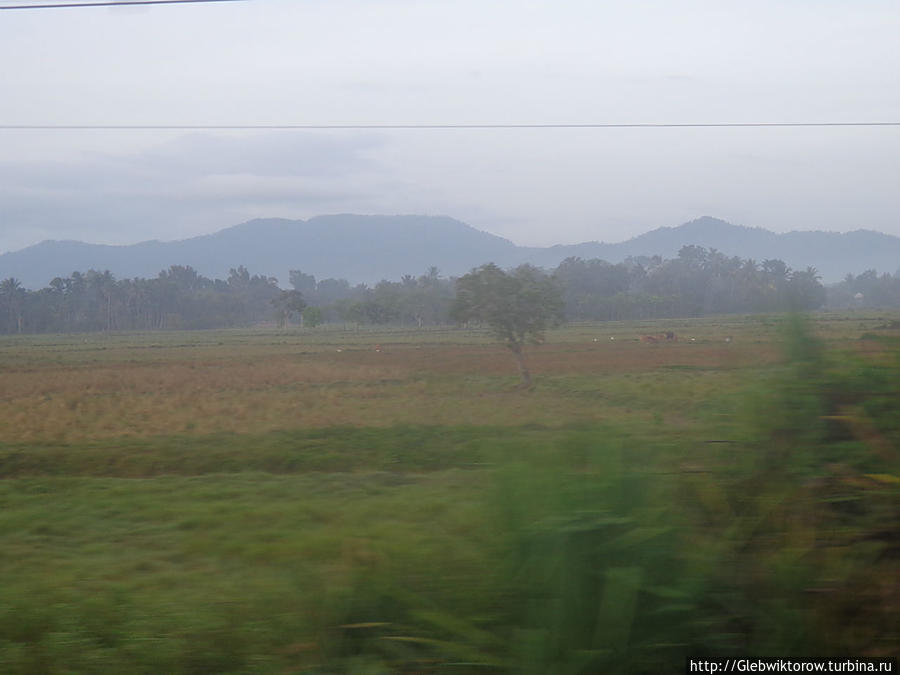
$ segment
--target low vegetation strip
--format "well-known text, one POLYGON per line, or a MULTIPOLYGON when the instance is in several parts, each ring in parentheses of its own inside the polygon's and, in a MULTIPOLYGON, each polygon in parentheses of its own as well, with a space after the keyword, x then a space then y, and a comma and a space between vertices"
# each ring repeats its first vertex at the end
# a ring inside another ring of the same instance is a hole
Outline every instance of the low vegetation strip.
POLYGON ((92 476, 139 478, 168 475, 199 475, 223 473, 261 472, 279 474, 368 471, 416 472, 473 467, 485 460, 484 448, 501 439, 533 444, 534 430, 464 427, 419 427, 401 426, 382 428, 335 427, 309 430, 275 431, 263 434, 214 434, 202 436, 166 436, 66 444, 10 444, 0 446, 0 477, 11 478, 30 476, 92 476))

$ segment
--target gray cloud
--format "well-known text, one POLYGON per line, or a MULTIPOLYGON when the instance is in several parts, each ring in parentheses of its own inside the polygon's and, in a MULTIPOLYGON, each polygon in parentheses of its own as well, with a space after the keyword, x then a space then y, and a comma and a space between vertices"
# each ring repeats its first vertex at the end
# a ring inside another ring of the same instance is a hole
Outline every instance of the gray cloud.
MULTIPOLYGON (((895 118, 900 107, 900 15, 893 0, 861 3, 693 0, 638 0, 628 3, 534 0, 434 3, 400 0, 303 3, 271 1, 128 11, 8 12, 0 26, 0 61, 17 65, 0 71, 0 123, 143 124, 482 122, 679 122, 875 120, 895 118)), ((897 234, 900 134, 896 128, 873 129, 388 132, 169 133, 159 132, 0 132, 0 252, 51 237, 122 243, 152 238, 170 239, 205 233, 255 216, 307 217, 322 212, 447 213, 523 244, 625 239, 647 229, 708 214, 777 230, 874 228, 897 234)))
POLYGON ((0 162, 0 222, 4 223, 3 240, 24 245, 34 243, 34 233, 43 238, 84 238, 105 243, 126 243, 149 238, 180 238, 218 229, 261 215, 311 216, 321 210, 339 210, 342 204, 369 200, 365 177, 377 172, 377 165, 368 154, 381 143, 374 135, 336 135, 331 138, 298 133, 289 135, 215 136, 211 134, 186 136, 136 154, 92 154, 73 161, 0 162))
POLYGON ((213 135, 209 133, 188 135, 126 160, 137 170, 163 171, 190 174, 247 174, 259 176, 340 176, 366 169, 371 169, 376 165, 367 154, 385 142, 378 134, 337 132, 321 133, 299 130, 276 133, 233 136, 213 135))

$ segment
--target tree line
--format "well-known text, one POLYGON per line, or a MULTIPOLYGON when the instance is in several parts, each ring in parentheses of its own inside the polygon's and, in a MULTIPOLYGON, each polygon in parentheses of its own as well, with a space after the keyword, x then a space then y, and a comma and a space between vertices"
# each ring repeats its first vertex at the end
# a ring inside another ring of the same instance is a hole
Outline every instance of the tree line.
MULTIPOLYGON (((194 329, 239 327, 274 321, 279 325, 298 324, 309 328, 324 323, 395 325, 418 327, 458 323, 461 315, 453 310, 462 279, 442 277, 434 266, 420 276, 405 275, 398 281, 353 285, 343 278, 318 279, 300 270, 289 271, 290 289, 282 289, 275 278, 250 273, 244 266, 230 270, 227 279, 209 279, 188 266, 173 265, 155 278, 116 279, 110 272, 91 270, 53 279, 45 289, 27 290, 13 277, 0 281, 0 333, 26 333, 194 329)), ((755 262, 697 246, 685 246, 674 259, 638 257, 616 264, 597 259, 568 258, 550 273, 523 266, 549 281, 560 295, 563 318, 570 320, 604 320, 688 317, 722 313, 744 313, 818 309, 827 304, 834 306, 900 306, 900 278, 868 272, 825 289, 815 269, 794 270, 778 259, 755 262)))
POLYGON ((825 290, 816 269, 793 270, 780 260, 766 260, 759 264, 753 260, 727 256, 713 249, 690 245, 682 247, 676 258, 665 260, 659 257, 630 258, 618 265, 599 260, 566 259, 553 274, 562 285, 567 318, 603 320, 690 317, 722 313, 750 313, 779 311, 787 309, 816 309, 825 303, 825 290))
POLYGON ((875 270, 869 270, 857 276, 849 274, 839 283, 829 287, 827 305, 831 308, 839 309, 855 307, 880 308, 900 308, 900 273, 894 276, 886 273, 879 276, 875 270))
POLYGON ((68 278, 55 277, 47 287, 34 291, 25 290, 15 278, 0 281, 0 333, 27 332, 31 333, 187 329, 242 326, 270 319, 272 314, 270 302, 281 293, 274 278, 252 275, 243 267, 232 269, 227 280, 205 278, 189 266, 172 266, 153 279, 117 279, 108 271, 73 272, 68 278))

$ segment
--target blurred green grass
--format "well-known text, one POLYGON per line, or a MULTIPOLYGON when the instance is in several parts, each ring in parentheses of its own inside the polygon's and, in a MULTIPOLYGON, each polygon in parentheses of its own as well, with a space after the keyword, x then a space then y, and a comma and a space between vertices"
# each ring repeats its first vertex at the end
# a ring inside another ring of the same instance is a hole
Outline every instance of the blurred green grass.
MULTIPOLYGON (((432 402, 491 392, 481 400, 483 424, 293 427, 260 432, 97 437, 0 443, 0 671, 14 673, 529 672, 533 673, 666 672, 683 668, 684 655, 892 656, 900 645, 899 517, 900 359, 891 341, 858 339, 879 328, 876 319, 823 318, 810 325, 780 317, 761 320, 728 319, 737 344, 779 345, 785 355, 758 367, 742 360, 724 367, 680 363, 677 350, 651 353, 659 365, 611 373, 543 372, 535 396, 513 391, 515 375, 413 371, 432 402), (513 412, 536 404, 579 412, 559 424, 508 423, 513 412), (502 415, 491 407, 492 397, 505 397, 502 415)), ((190 340, 169 334, 126 339, 108 352, 112 362, 153 359, 137 341, 191 353, 190 340)), ((213 348, 250 362, 280 349, 275 335, 235 334, 213 348)), ((55 369, 41 346, 17 345, 17 368, 55 369)), ((562 356, 608 326, 574 326, 557 346, 562 356)), ((80 362, 67 343, 59 348, 68 364, 80 362)), ((410 405, 409 391, 390 404, 410 405)), ((376 381, 375 390, 398 386, 376 381)))

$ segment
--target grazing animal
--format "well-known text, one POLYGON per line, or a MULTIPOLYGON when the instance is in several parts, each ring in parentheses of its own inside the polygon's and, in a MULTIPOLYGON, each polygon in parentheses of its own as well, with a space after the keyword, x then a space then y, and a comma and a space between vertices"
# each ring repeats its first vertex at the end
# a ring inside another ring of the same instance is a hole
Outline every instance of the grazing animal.
POLYGON ((725 338, 725 342, 727 343, 731 343, 732 341, 732 336, 728 336, 725 338))
POLYGON ((661 342, 674 342, 678 340, 677 336, 671 330, 657 335, 645 335, 640 338, 641 342, 653 344, 661 342))

